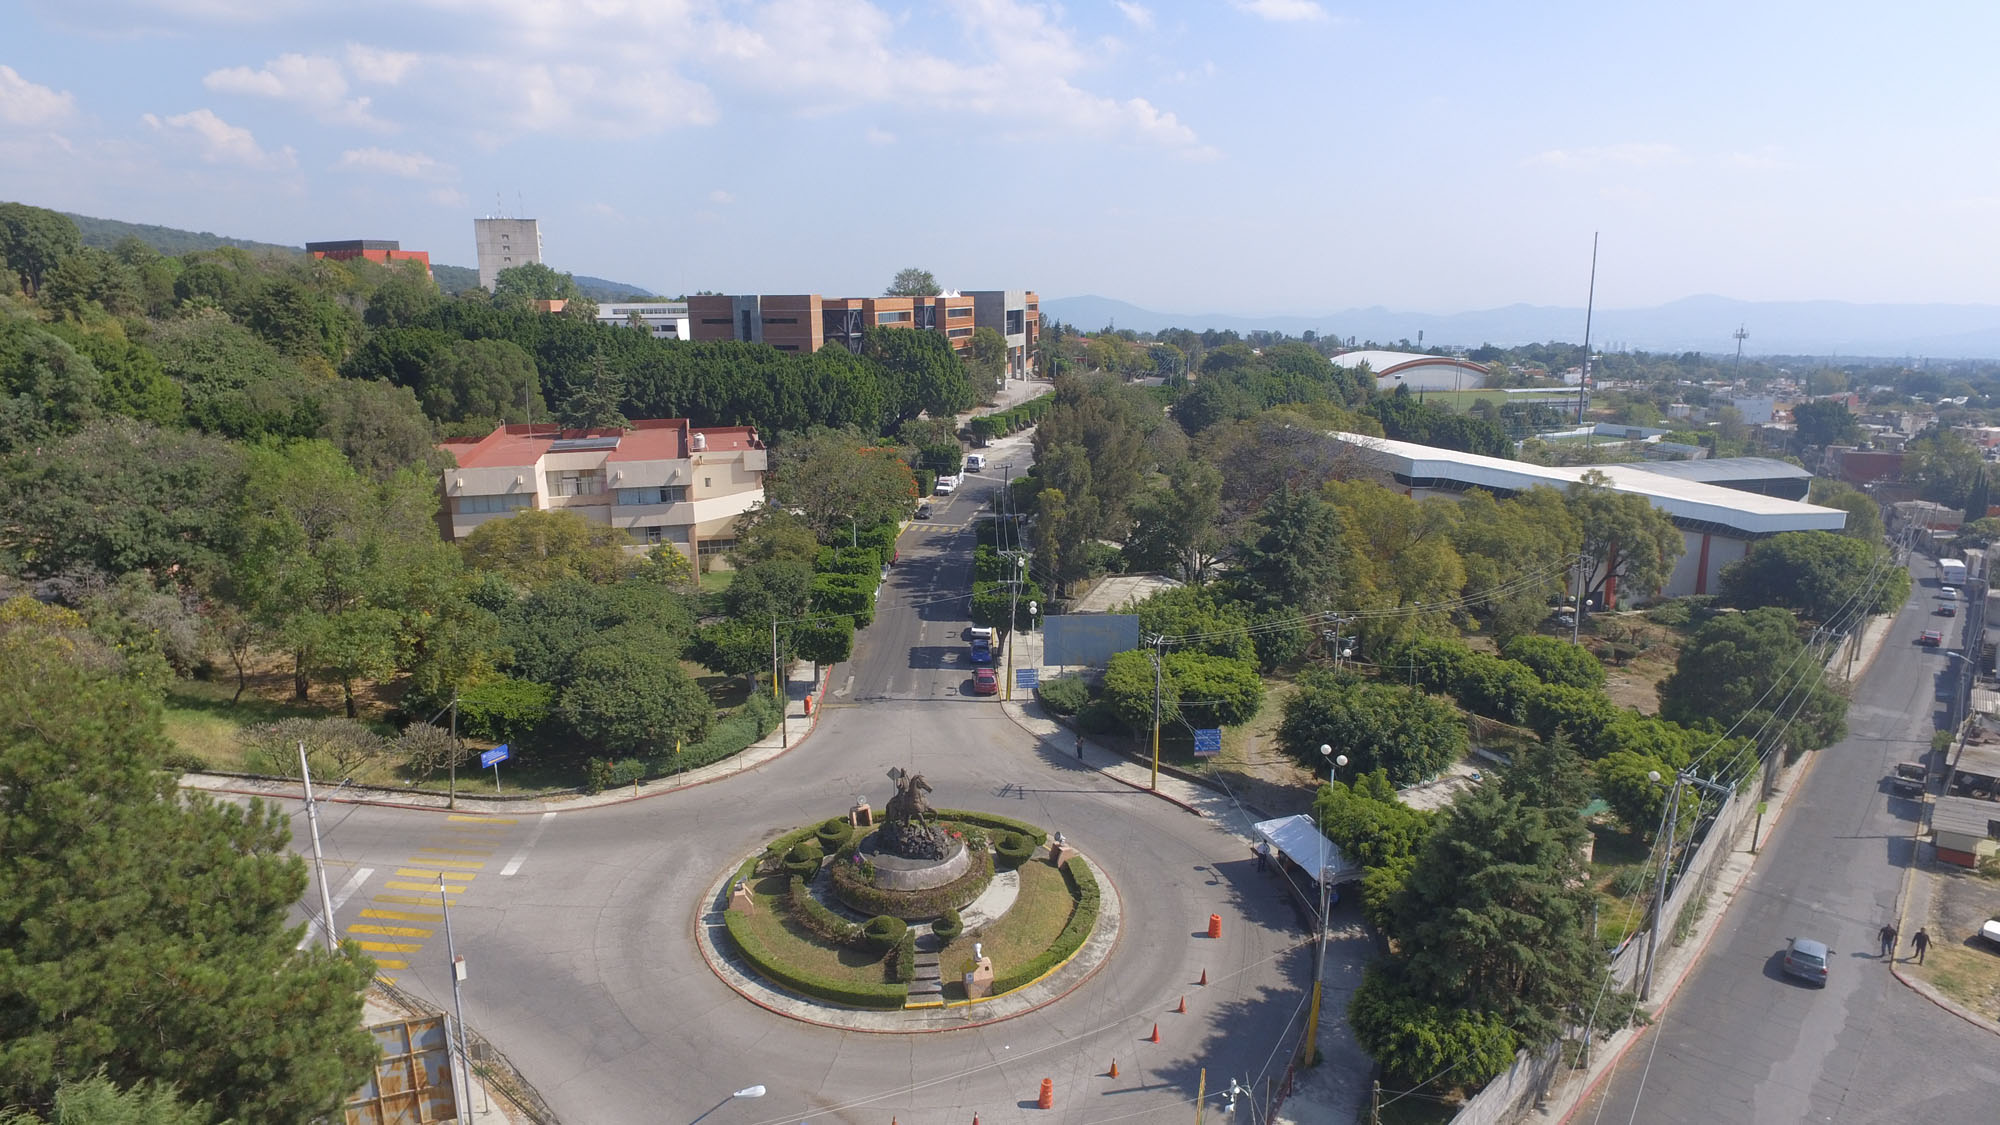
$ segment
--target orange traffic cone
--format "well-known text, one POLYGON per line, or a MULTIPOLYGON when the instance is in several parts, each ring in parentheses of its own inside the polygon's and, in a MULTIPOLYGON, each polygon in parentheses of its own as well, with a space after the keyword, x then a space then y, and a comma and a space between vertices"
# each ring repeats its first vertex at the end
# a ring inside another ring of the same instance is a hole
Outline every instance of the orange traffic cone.
POLYGON ((1038 1102, 1038 1109, 1053 1109, 1053 1082, 1049 1077, 1042 1080, 1038 1102))
POLYGON ((1113 1078, 1119 1077, 1119 1069, 1115 1057, 1111 1063, 1107 1076, 1113 1078))
POLYGON ((1176 1014, 1186 1014, 1185 996, 1182 996, 1175 1010, 1176 1014))
POLYGON ((1208 925, 1207 936, 1213 939, 1221 937, 1221 919, 1219 914, 1211 914, 1208 925))
POLYGON ((1200 979, 1198 983, 1200 986, 1205 987, 1208 985, 1208 976, 1204 967, 1201 973, 1200 979))
POLYGON ((1154 1023, 1150 1038, 1150 1042, 1157 1044, 1161 1042, 1158 1024, 1154 1023))

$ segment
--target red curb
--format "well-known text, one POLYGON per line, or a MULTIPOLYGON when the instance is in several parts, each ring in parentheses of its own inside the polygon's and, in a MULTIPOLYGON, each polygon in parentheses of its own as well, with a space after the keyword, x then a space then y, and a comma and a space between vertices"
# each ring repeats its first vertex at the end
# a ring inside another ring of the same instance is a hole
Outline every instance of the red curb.
MULTIPOLYGON (((1127 787, 1153 796, 1198 817, 1206 817, 1205 813, 1194 805, 1159 791, 1149 786, 1129 781, 1103 768, 1088 765, 1085 767, 1102 776, 1127 787)), ((1021 720, 1003 707, 1009 718, 1016 726, 1039 742, 1043 736, 1026 727, 1021 720)))

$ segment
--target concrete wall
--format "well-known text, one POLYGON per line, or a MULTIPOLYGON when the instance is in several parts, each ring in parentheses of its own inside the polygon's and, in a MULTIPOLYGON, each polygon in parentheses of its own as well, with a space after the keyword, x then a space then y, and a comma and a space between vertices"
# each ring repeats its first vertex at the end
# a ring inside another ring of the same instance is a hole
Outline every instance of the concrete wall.
POLYGON ((497 274, 504 269, 542 261, 542 246, 537 219, 475 219, 475 239, 480 285, 491 292, 494 287, 497 274))

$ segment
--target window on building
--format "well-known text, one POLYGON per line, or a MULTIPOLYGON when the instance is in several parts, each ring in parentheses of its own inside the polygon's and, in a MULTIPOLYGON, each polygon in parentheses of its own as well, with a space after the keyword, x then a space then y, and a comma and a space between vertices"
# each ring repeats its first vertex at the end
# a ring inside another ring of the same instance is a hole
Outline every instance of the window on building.
POLYGON ((779 344, 775 346, 777 350, 791 352, 795 352, 799 350, 799 345, 793 344, 779 344))
POLYGON ((651 505, 680 503, 686 499, 686 485, 639 488, 622 488, 617 490, 617 504, 622 505, 651 505))
POLYGON ((728 325, 732 323, 732 319, 728 317, 721 317, 717 318, 701 318, 700 323, 706 325, 728 325))
POLYGON ((762 323, 768 325, 796 325, 799 320, 795 317, 763 317, 762 323))
POLYGON ((955 319, 973 316, 974 309, 967 307, 957 307, 948 310, 948 318, 955 319))
POLYGON ((911 312, 907 310, 891 310, 877 313, 877 324, 908 323, 911 319, 911 312))
POLYGON ((504 494, 500 495, 470 495, 456 498, 457 510, 460 514, 488 514, 525 509, 532 506, 533 498, 530 494, 504 494))
POLYGON ((704 540, 699 544, 698 554, 703 557, 725 554, 733 550, 737 541, 733 538, 704 540))
POLYGON ((605 489, 604 477, 599 470, 551 470, 545 473, 547 490, 551 496, 565 497, 601 494, 605 489))
POLYGON ((973 334, 974 329, 969 327, 963 328, 953 328, 948 331, 948 337, 954 339, 968 337, 973 334))
POLYGON ((1019 310, 1007 310, 1005 317, 1005 335, 1018 335, 1023 333, 1025 329, 1024 319, 1026 314, 1019 310))

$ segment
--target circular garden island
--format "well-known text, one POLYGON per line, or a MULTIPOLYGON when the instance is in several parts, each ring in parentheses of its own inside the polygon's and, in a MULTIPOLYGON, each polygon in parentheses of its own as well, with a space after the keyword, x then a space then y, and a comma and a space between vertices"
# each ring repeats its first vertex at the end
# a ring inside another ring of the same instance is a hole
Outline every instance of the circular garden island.
POLYGON ((1067 964, 1091 935, 1099 917, 1100 891, 1095 875, 1079 856, 1035 826, 992 814, 929 808, 923 777, 895 771, 898 791, 878 821, 860 804, 848 815, 784 833, 740 866, 727 888, 726 930, 746 968, 777 987, 823 1004, 878 1009, 931 1008, 975 1001, 1025 988, 1067 964))

